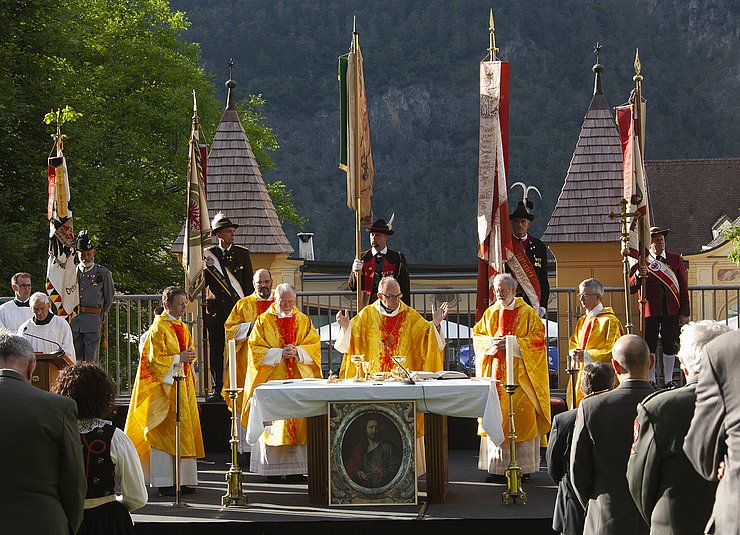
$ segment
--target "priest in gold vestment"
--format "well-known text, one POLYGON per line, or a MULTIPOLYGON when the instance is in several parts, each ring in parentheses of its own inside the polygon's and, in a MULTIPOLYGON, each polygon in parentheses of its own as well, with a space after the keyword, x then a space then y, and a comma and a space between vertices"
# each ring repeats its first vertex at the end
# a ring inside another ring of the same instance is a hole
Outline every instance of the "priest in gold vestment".
MULTIPOLYGON (((237 383, 233 388, 243 388, 245 382, 248 365, 248 339, 253 327, 254 323, 258 316, 266 311, 274 301, 271 273, 266 269, 259 269, 254 273, 252 282, 255 292, 237 301, 225 323, 225 347, 228 348, 228 340, 235 340, 237 371, 236 375, 237 383)), ((226 390, 233 387, 230 384, 229 365, 226 351, 224 357, 224 387, 221 394, 231 411, 231 400, 226 390)), ((244 392, 237 395, 237 408, 242 409, 244 392)))
POLYGON ((185 312, 188 300, 183 289, 168 286, 163 293, 164 312, 155 318, 144 345, 133 389, 125 428, 125 432, 137 449, 147 482, 152 486, 159 488, 160 495, 174 495, 176 388, 173 376, 177 374, 184 375, 184 379, 180 382, 181 476, 182 493, 191 493, 198 482, 196 459, 204 457, 204 449, 196 397, 194 363, 197 356, 187 326, 179 319, 185 312))
MULTIPOLYGON (((604 362, 611 363, 613 345, 624 333, 624 328, 611 307, 604 307, 602 303, 604 288, 602 283, 594 278, 583 280, 579 285, 579 291, 578 298, 586 310, 586 314, 580 317, 577 322, 569 342, 569 352, 579 372, 576 377, 576 405, 580 404, 584 395, 581 388, 581 381, 584 365, 593 362, 604 362)), ((569 409, 573 409, 572 381, 568 381, 566 399, 569 409)))
MULTIPOLYGON (((256 319, 249 340, 249 357, 245 385, 244 408, 242 412, 242 426, 247 427, 251 399, 255 388, 266 381, 308 378, 321 378, 321 363, 320 336, 309 318, 295 307, 295 290, 290 284, 284 283, 275 288, 275 302, 256 319)), ((275 421, 266 428, 257 445, 253 445, 250 461, 250 470, 273 480, 285 475, 289 479, 301 479, 307 472, 307 434, 305 418, 275 421)))
MULTIPOLYGON (((363 354, 367 360, 375 363, 374 371, 391 371, 395 365, 392 356, 406 356, 405 367, 413 371, 440 371, 444 369, 443 352, 445 342, 440 326, 442 320, 447 316, 448 304, 444 302, 438 309, 432 308, 432 321, 428 321, 416 311, 401 301, 402 295, 399 283, 393 277, 384 277, 378 287, 378 300, 366 306, 350 321, 348 311, 339 311, 336 317, 340 330, 334 347, 344 354, 340 372, 340 378, 353 377, 353 368, 350 362, 351 354, 363 354)), ((417 415, 417 475, 425 472, 423 440, 423 415, 417 415)))
MULTIPOLYGON (((536 311, 519 297, 515 297, 517 282, 510 274, 498 274, 494 280, 494 289, 497 300, 484 314, 473 330, 473 340, 476 362, 476 376, 496 378, 503 419, 504 436, 508 436, 509 399, 503 387, 506 374, 505 335, 516 335, 515 357, 518 357, 517 380, 519 387, 513 397, 517 452, 517 460, 525 476, 539 470, 540 446, 550 428, 550 391, 544 326, 536 311)), ((478 468, 487 471, 494 476, 502 476, 510 463, 509 442, 499 445, 492 442, 480 427, 478 434, 482 436, 478 468)))

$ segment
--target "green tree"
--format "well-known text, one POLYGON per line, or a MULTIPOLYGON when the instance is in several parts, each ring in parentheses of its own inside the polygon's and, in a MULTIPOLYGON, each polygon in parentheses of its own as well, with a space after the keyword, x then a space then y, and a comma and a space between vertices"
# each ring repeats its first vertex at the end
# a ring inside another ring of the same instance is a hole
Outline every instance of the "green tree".
MULTIPOLYGON (((0 51, 0 135, 5 143, 0 158, 0 243, 6 245, 0 259, 0 273, 6 285, 13 271, 31 271, 36 289, 41 289, 45 275, 48 223, 45 217, 47 188, 43 157, 51 151, 54 128, 42 124, 44 115, 67 104, 83 116, 76 122, 63 125, 76 233, 85 228, 98 239, 98 260, 114 271, 117 289, 126 293, 150 293, 182 280, 182 269, 169 251, 184 222, 188 142, 192 112, 192 90, 196 90, 202 132, 214 132, 221 107, 209 76, 200 66, 200 47, 182 37, 189 24, 183 13, 170 10, 168 2, 157 0, 61 0, 0 1, 0 24, 6 37, 0 51)), ((274 168, 268 153, 277 149, 276 137, 265 123, 260 95, 248 98, 242 116, 260 165, 274 168)), ((289 191, 273 186, 286 202, 290 201, 289 191)))

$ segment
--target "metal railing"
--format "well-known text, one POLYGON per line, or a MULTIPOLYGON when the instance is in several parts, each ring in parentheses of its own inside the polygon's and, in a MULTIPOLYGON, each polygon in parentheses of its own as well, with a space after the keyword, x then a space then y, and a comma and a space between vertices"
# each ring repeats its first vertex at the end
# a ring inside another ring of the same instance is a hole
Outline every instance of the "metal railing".
MULTIPOLYGON (((154 310, 160 303, 160 295, 117 295, 109 312, 107 328, 104 332, 101 365, 107 369, 115 383, 119 397, 128 397, 137 371, 139 355, 138 344, 154 318, 154 310)), ((431 320, 431 307, 448 301, 449 313, 443 329, 447 342, 444 352, 445 368, 469 372, 475 368, 472 354, 472 328, 475 323, 476 290, 472 288, 411 290, 411 306, 431 320)), ((322 338, 322 362, 325 375, 329 370, 338 371, 343 356, 333 348, 333 342, 338 332, 334 317, 340 309, 352 309, 355 293, 350 291, 298 291, 297 306, 312 319, 322 338)), ((583 312, 575 289, 553 288, 548 306, 548 321, 546 327, 551 371, 554 383, 564 384, 563 366, 568 349, 568 340, 577 319, 583 312)), ((717 319, 737 327, 740 285, 725 286, 691 286, 692 320, 717 319)), ((611 306, 621 321, 625 323, 623 289, 616 287, 605 288, 604 306, 611 306)), ((203 331, 199 305, 188 321, 199 355, 203 355, 202 338, 197 334, 203 331)), ((639 328, 638 306, 633 306, 632 324, 639 328)), ((201 363, 195 368, 200 380, 204 370, 201 363)), ((199 395, 203 395, 203 381, 199 380, 199 395)))

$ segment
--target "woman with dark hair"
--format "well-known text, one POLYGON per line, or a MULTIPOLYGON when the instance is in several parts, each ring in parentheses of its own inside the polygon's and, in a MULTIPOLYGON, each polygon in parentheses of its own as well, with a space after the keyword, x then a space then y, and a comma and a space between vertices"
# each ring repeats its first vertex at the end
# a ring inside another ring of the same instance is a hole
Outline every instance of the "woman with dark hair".
POLYGON ((105 371, 91 363, 82 361, 61 371, 52 392, 75 399, 78 409, 78 424, 82 445, 87 485, 84 518, 77 535, 118 534, 134 534, 134 527, 129 512, 137 509, 146 504, 148 498, 141 466, 137 453, 130 439, 107 419, 111 416, 115 397, 113 386, 105 371), (120 495, 116 495, 116 488, 120 489, 120 495))

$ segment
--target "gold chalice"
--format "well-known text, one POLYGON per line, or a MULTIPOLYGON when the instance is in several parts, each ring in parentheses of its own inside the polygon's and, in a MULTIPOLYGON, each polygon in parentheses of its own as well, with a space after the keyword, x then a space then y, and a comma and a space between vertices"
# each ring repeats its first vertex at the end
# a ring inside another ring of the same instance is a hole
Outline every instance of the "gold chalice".
POLYGON ((360 370, 364 361, 364 354, 354 354, 350 356, 350 360, 355 366, 356 372, 352 382, 364 382, 364 380, 360 374, 360 370))
POLYGON ((374 366, 374 362, 372 361, 365 361, 361 362, 362 371, 363 371, 364 378, 367 382, 370 372, 373 370, 374 366))

